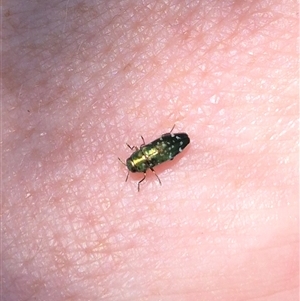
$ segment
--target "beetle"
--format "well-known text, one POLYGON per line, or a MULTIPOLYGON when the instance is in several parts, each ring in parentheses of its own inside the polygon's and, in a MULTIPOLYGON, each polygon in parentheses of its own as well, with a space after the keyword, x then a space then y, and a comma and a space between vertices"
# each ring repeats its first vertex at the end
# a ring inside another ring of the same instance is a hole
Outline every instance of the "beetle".
POLYGON ((146 145, 144 138, 141 136, 143 142, 140 146, 140 149, 136 146, 131 146, 126 143, 129 148, 134 151, 125 163, 118 157, 119 161, 127 167, 128 171, 125 182, 127 181, 130 172, 134 173, 139 172, 144 174, 143 178, 138 182, 138 191, 140 191, 140 184, 145 180, 146 176, 146 171, 149 169, 154 173, 158 180, 161 186, 161 181, 155 171, 153 167, 170 160, 173 160, 175 156, 182 152, 185 147, 190 143, 190 139, 188 135, 184 132, 180 133, 172 133, 173 128, 174 130, 175 124, 170 132, 164 134, 159 138, 153 141, 146 145))

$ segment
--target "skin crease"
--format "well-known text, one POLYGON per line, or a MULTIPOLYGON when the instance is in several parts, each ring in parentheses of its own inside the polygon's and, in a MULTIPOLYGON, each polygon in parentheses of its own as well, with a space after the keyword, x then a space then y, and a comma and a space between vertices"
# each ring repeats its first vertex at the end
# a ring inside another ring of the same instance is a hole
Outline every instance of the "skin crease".
POLYGON ((243 301, 247 300, 266 301, 298 300, 299 279, 298 270, 299 233, 298 222, 298 72, 297 53, 298 17, 296 1, 96 1, 69 1, 59 2, 10 0, 3 12, 3 80, 2 135, 3 139, 2 222, 2 298, 7 301, 20 300, 119 300, 179 301, 198 300, 243 301), (124 182, 127 171, 117 158, 127 159, 132 152, 125 144, 140 146, 142 134, 147 144, 170 130, 175 123, 175 132, 188 132, 192 143, 174 160, 155 168, 162 182, 162 187, 149 171, 139 193, 136 185, 142 174, 130 174, 128 181, 124 182))

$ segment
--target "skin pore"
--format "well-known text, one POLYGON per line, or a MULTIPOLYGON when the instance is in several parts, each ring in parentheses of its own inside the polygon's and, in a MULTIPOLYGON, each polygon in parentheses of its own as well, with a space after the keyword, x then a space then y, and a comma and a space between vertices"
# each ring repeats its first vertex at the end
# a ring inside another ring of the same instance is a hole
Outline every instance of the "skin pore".
POLYGON ((298 300, 298 199, 298 63, 297 53, 298 17, 296 1, 63 1, 59 2, 10 0, 3 12, 2 175, 2 296, 5 301, 22 300, 189 301, 200 300, 245 301, 249 300, 266 301, 298 300), (144 175, 131 173, 125 184, 126 168, 116 158, 127 159, 132 152, 125 144, 140 146, 142 134, 147 144, 170 130, 175 123, 174 132, 188 132, 191 144, 174 160, 155 168, 163 186, 150 171, 137 192, 137 183, 144 175))

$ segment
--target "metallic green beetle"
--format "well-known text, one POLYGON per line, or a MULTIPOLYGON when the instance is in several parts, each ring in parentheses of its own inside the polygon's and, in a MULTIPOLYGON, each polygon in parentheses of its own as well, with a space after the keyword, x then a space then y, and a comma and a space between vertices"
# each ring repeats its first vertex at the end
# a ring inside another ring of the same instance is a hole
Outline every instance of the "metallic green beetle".
POLYGON ((140 184, 145 180, 146 176, 146 172, 149 168, 154 173, 158 180, 161 186, 161 182, 154 170, 153 167, 158 165, 169 160, 173 160, 175 156, 182 152, 183 149, 190 143, 190 139, 186 133, 172 133, 174 125, 172 129, 169 133, 164 134, 159 138, 148 144, 145 144, 144 138, 141 136, 143 143, 140 148, 133 146, 127 145, 131 150, 135 150, 130 157, 126 160, 126 164, 119 158, 120 162, 124 164, 128 169, 128 173, 125 181, 127 181, 129 175, 129 171, 134 173, 139 172, 144 173, 143 177, 138 183, 138 191, 140 191, 140 184))

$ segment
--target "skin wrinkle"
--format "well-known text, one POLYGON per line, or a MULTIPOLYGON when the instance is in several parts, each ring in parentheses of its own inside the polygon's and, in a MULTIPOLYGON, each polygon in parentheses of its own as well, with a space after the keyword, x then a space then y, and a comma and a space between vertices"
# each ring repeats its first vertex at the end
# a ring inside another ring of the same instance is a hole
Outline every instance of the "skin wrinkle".
POLYGON ((297 96, 296 15, 292 3, 269 3, 265 1, 227 3, 195 1, 186 4, 180 1, 137 3, 108 1, 95 4, 68 1, 49 5, 42 3, 32 6, 10 4, 11 13, 4 13, 10 24, 20 24, 9 29, 4 67, 4 113, 4 193, 3 212, 4 240, 3 267, 5 300, 135 300, 249 300, 254 298, 261 301, 292 300, 297 298, 298 226, 297 151, 297 96), (190 147, 181 159, 156 170, 163 183, 161 188, 150 173, 141 188, 142 194, 137 195, 135 177, 130 175, 128 182, 124 183, 124 167, 118 164, 117 157, 129 157, 125 143, 140 145, 140 134, 148 143, 170 129, 175 122, 179 132, 186 131, 192 139, 190 147))

